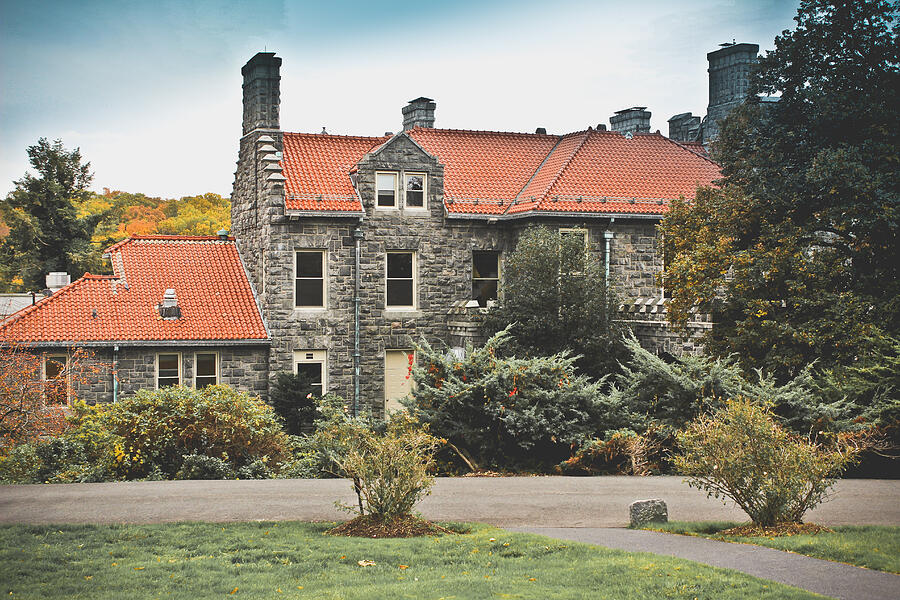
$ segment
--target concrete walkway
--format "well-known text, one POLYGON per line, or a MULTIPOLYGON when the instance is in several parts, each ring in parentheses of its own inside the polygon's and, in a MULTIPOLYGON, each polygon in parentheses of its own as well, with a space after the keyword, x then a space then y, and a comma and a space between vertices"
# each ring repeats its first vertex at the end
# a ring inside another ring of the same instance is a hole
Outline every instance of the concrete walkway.
POLYGON ((676 557, 742 572, 757 577, 785 584, 842 600, 887 600, 900 598, 900 576, 747 544, 723 542, 694 537, 618 528, 577 528, 511 527, 511 531, 539 534, 559 539, 575 541, 634 552, 646 552, 676 557))
MULTIPOLYGON (((345 480, 251 480, 245 481, 180 481, 14 486, 0 485, 0 523, 143 523, 188 521, 301 520, 345 520, 348 514, 334 508, 335 500, 355 504, 352 486, 345 480)), ((434 520, 483 522, 502 527, 523 526, 560 527, 625 527, 628 523, 628 506, 633 500, 659 497, 667 502, 670 520, 710 521, 715 520, 747 521, 745 513, 687 486, 680 477, 611 477, 560 477, 438 478, 431 495, 417 507, 424 517, 434 520)), ((900 525, 900 480, 839 480, 833 498, 808 514, 806 520, 824 525, 863 524, 900 525)))
MULTIPOLYGON (((438 478, 432 494, 417 507, 425 518, 434 520, 483 522, 502 527, 626 550, 668 555, 731 569, 842 599, 900 599, 900 576, 872 571, 754 546, 626 529, 630 501, 660 497, 667 502, 670 520, 710 521, 714 520, 747 521, 744 513, 687 486, 680 477, 513 477, 509 478, 438 478)), ((342 480, 267 480, 263 481, 199 481, 0 486, 0 523, 147 523, 187 521, 306 520, 345 520, 348 515, 335 509, 334 501, 356 502, 349 482, 342 480)), ((806 520, 829 526, 855 524, 900 525, 900 480, 840 480, 831 499, 808 514, 806 520)))

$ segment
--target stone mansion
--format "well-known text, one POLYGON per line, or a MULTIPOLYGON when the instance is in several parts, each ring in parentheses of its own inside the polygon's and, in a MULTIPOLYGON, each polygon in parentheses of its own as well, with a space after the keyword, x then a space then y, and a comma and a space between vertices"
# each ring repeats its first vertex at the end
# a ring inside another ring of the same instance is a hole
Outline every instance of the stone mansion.
MULTIPOLYGON (((279 371, 305 372, 322 392, 337 392, 358 410, 394 408, 408 391, 407 366, 418 339, 460 347, 480 339, 477 316, 503 290, 504 260, 525 227, 539 224, 581 237, 590 256, 604 265, 623 302, 621 314, 645 346, 677 355, 694 350, 693 338, 711 323, 698 314, 685 340, 667 329, 664 296, 654 279, 664 265, 655 228, 673 199, 693 197, 698 186, 712 184, 721 174, 702 146, 713 125, 687 113, 670 118, 670 137, 649 132, 649 113, 641 106, 620 111, 605 125, 563 134, 435 129, 435 101, 419 97, 402 108, 402 132, 370 137, 285 132, 279 127, 281 58, 263 51, 243 66, 243 124, 233 190, 231 234, 205 237, 135 236, 108 249, 113 276, 88 275, 0 323, 0 336, 41 350, 51 371, 77 346, 91 347, 99 359, 113 365, 112 373, 79 389, 79 396, 90 401, 109 401, 140 388, 179 384, 199 386, 221 382, 265 397, 279 371)), ((710 53, 710 118, 746 94, 746 72, 759 47, 738 43, 710 53)))

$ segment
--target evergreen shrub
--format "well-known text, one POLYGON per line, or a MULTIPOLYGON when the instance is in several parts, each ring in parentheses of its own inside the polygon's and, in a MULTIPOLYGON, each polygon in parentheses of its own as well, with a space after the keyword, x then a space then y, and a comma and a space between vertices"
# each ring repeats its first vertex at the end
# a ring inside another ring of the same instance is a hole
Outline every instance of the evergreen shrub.
POLYGON ((575 357, 564 354, 524 359, 500 356, 510 336, 507 329, 496 334, 481 348, 467 348, 464 357, 442 352, 423 341, 418 346, 420 361, 411 368, 415 384, 408 406, 413 416, 428 425, 434 434, 447 440, 471 469, 525 469, 548 471, 571 454, 571 450, 596 434, 600 416, 599 405, 602 384, 575 373, 575 357))

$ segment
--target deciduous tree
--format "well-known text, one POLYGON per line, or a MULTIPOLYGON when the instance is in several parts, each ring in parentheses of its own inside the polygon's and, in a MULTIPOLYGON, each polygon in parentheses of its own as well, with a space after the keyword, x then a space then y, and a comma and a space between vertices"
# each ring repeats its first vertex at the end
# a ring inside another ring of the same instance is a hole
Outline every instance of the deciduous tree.
POLYGON ((776 49, 760 60, 747 102, 725 118, 713 152, 725 175, 721 188, 701 190, 693 203, 676 202, 661 227, 675 255, 664 273, 665 287, 672 292, 669 315, 675 323, 684 323, 696 303, 716 306, 717 325, 707 340, 709 350, 722 355, 737 353, 745 368, 764 368, 785 381, 815 360, 820 366, 849 365, 888 342, 882 336, 900 333, 900 167, 900 49, 897 19, 899 3, 884 0, 802 1, 794 29, 775 38, 776 49), (781 94, 778 102, 760 101, 760 94, 781 94))

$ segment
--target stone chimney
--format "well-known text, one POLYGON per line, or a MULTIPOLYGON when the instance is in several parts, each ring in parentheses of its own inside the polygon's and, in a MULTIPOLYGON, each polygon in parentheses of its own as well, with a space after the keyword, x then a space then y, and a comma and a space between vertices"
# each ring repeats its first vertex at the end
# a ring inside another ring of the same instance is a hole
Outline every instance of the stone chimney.
POLYGON ((751 67, 757 61, 759 45, 745 43, 733 44, 723 44, 721 49, 708 53, 707 57, 709 64, 709 103, 707 111, 707 119, 704 125, 703 138, 704 143, 717 137, 719 132, 718 121, 722 119, 735 107, 744 102, 749 90, 749 75, 751 67))
POLYGON ((668 133, 668 137, 675 141, 699 141, 701 120, 700 116, 694 116, 689 112, 675 115, 668 120, 669 128, 668 133))
POLYGON ((646 111, 646 107, 633 107, 617 111, 610 119, 611 130, 622 133, 646 133, 650 131, 650 121, 651 113, 646 111))
POLYGON ((410 101, 406 106, 402 108, 403 120, 403 131, 407 131, 415 127, 434 128, 434 112, 437 104, 431 99, 423 97, 418 98, 410 101))
POLYGON ((178 305, 175 290, 171 288, 165 290, 162 302, 157 307, 160 316, 165 320, 173 320, 181 317, 181 310, 178 305))
POLYGON ((271 52, 260 52, 251 58, 241 70, 243 77, 243 134, 245 135, 257 129, 279 129, 280 83, 280 68, 282 59, 271 52))
POLYGON ((70 275, 65 272, 51 272, 46 276, 45 281, 46 285, 51 294, 58 291, 70 283, 71 281, 70 275))

